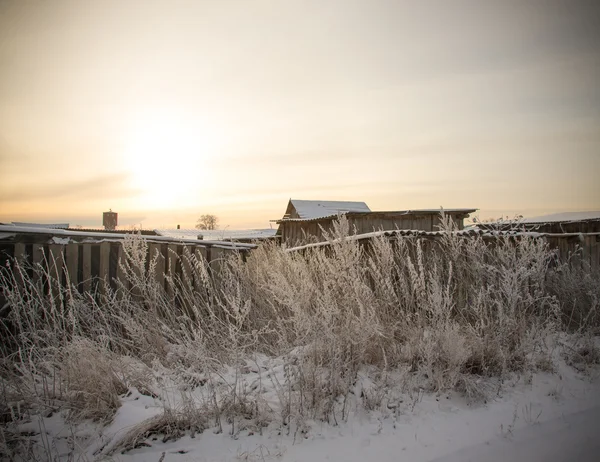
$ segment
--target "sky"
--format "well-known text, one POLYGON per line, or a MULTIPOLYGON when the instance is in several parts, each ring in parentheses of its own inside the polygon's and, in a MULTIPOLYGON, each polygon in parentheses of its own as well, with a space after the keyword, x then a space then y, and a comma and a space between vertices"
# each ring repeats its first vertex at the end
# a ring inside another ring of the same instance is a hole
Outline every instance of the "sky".
POLYGON ((222 228, 268 228, 270 220, 282 217, 289 198, 366 201, 372 210, 467 207, 477 208, 479 219, 600 209, 600 2, 575 0, 429 1, 281 0, 145 1, 123 0, 54 1, 0 0, 0 221, 68 222, 74 225, 101 226, 102 211, 117 210, 121 226, 192 227, 201 214, 217 214, 222 228))

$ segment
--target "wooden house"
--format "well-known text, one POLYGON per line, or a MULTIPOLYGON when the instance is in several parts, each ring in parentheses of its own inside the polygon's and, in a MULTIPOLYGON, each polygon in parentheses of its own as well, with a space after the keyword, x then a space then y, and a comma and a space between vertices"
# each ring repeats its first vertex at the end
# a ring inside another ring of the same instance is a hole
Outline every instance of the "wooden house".
MULTIPOLYGON (((349 222, 351 233, 361 234, 375 231, 403 229, 430 231, 437 231, 440 220, 440 209, 392 211, 371 211, 365 202, 326 201, 311 201, 290 199, 284 216, 280 219, 274 220, 278 225, 282 243, 291 246, 309 242, 321 242, 326 240, 322 230, 330 231, 339 215, 344 215, 349 222)), ((459 230, 464 228, 464 219, 477 209, 449 209, 444 211, 454 222, 459 230)))

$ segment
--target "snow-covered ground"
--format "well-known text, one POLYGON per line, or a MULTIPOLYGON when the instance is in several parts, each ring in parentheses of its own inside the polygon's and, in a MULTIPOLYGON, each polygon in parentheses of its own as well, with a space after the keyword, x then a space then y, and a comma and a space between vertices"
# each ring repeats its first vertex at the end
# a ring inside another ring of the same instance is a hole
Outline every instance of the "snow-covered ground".
MULTIPOLYGON (((159 461, 189 461, 206 462, 247 460, 254 461, 429 461, 451 462, 468 461, 595 461, 600 451, 597 425, 600 421, 600 384, 598 369, 578 372, 560 360, 557 372, 515 376, 501 384, 495 382, 487 403, 471 404, 454 392, 434 395, 417 391, 409 394, 398 392, 391 381, 380 406, 369 412, 355 400, 347 420, 334 425, 318 421, 304 421, 301 426, 284 426, 276 418, 268 427, 238 430, 231 436, 229 423, 223 422, 222 434, 214 427, 195 435, 186 434, 178 439, 164 442, 161 434, 139 439, 137 448, 122 452, 119 445, 129 432, 142 422, 162 414, 165 407, 178 408, 182 393, 166 386, 159 397, 147 396, 132 388, 122 399, 122 404, 111 423, 104 427, 90 423, 67 425, 62 413, 58 412, 42 420, 38 418, 20 425, 20 432, 28 432, 62 460, 113 460, 126 462, 159 461), (82 454, 73 458, 73 452, 82 454)), ((262 358, 256 361, 257 366, 247 369, 240 380, 253 389, 259 380, 265 404, 275 409, 278 405, 276 385, 282 377, 284 358, 262 358), (267 380, 272 375, 278 380, 267 380)), ((357 382, 354 393, 357 397, 371 383, 366 371, 357 382)), ((187 396, 201 398, 203 386, 199 386, 187 396)), ((233 371, 228 371, 223 378, 233 381, 233 371)))

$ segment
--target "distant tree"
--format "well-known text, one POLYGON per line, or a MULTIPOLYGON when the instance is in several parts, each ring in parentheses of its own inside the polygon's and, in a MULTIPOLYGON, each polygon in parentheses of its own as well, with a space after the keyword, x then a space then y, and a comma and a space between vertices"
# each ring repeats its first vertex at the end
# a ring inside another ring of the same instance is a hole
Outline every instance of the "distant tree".
POLYGON ((199 218, 195 227, 201 230, 214 230, 218 228, 218 223, 219 219, 216 215, 208 214, 204 214, 199 218))

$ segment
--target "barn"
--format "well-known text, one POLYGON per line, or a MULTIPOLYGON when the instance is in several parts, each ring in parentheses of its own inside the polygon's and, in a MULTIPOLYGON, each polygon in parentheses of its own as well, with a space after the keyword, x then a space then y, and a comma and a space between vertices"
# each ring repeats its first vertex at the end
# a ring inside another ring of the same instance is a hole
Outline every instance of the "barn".
MULTIPOLYGON (((409 229, 413 230, 436 231, 440 218, 440 209, 405 210, 399 211, 372 211, 365 202, 305 200, 290 199, 283 217, 273 221, 278 224, 282 243, 292 246, 309 241, 316 242, 321 242, 326 240, 322 230, 331 231, 334 222, 341 213, 348 219, 351 231, 360 234, 382 230, 409 229)), ((454 222, 459 229, 464 229, 464 219, 477 209, 445 209, 444 211, 454 222)))

